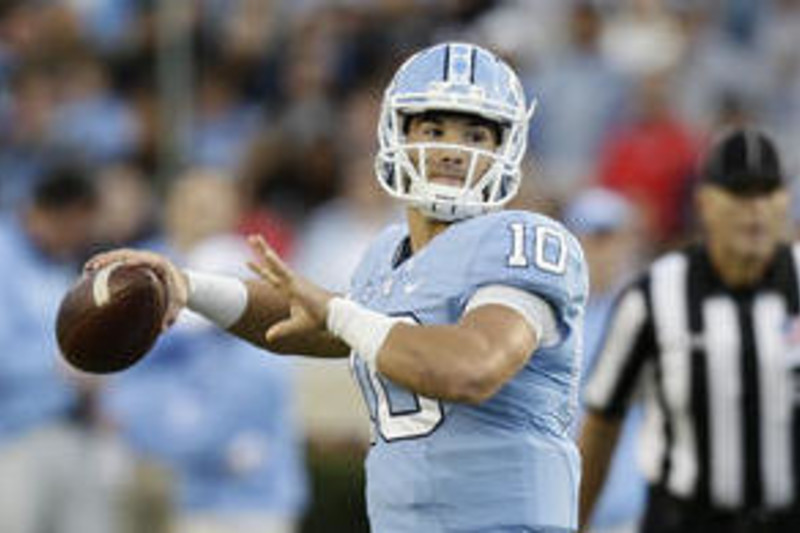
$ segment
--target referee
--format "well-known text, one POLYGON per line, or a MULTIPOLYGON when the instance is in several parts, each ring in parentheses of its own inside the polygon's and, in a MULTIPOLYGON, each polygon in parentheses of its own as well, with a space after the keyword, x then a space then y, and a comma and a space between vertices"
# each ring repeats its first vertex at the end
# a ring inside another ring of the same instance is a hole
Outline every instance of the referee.
POLYGON ((622 293, 610 318, 603 346, 584 393, 588 412, 579 440, 584 462, 581 495, 581 524, 585 526, 601 490, 626 410, 631 401, 642 400, 646 414, 640 438, 639 462, 650 485, 647 509, 640 528, 643 533, 800 533, 800 314, 800 245, 787 244, 789 195, 773 141, 757 130, 741 129, 730 132, 713 145, 702 167, 702 179, 694 198, 704 233, 704 242, 660 257, 622 293))

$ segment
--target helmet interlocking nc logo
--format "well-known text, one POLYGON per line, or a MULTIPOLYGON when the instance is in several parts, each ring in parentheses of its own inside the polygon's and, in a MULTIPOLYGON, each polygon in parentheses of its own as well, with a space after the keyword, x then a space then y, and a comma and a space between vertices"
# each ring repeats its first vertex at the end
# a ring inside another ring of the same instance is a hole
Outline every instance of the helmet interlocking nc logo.
POLYGON ((418 52, 400 67, 384 95, 378 128, 379 152, 376 158, 376 174, 383 188, 391 195, 416 207, 429 217, 447 221, 462 219, 499 209, 516 194, 520 181, 520 166, 526 149, 528 124, 535 109, 535 100, 527 107, 521 83, 512 69, 492 53, 473 44, 449 43, 434 46, 418 52), (444 143, 410 143, 405 140, 404 122, 410 115, 436 111, 474 115, 498 124, 501 135, 500 144, 494 152, 444 143), (463 150, 470 158, 468 174, 460 187, 429 182, 424 162, 426 150, 451 149, 463 150), (482 175, 475 175, 478 158, 486 158, 492 163, 482 175), (415 152, 420 165, 415 165, 410 156, 415 152))

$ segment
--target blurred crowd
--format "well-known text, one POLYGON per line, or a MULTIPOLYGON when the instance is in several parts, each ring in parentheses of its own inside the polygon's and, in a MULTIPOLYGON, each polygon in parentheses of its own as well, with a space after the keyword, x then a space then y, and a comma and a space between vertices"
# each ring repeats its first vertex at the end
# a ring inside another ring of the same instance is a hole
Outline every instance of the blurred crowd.
MULTIPOLYGON (((800 78, 800 0, 222 0, 7 0, 0 4, 0 253, 4 263, 0 289, 0 479, 8 442, 48 420, 90 422, 103 433, 98 446, 106 458, 127 449, 156 466, 126 474, 146 489, 203 524, 214 511, 243 510, 234 529, 185 529, 195 531, 247 531, 247 523, 273 531, 294 531, 306 513, 305 530, 330 530, 333 514, 360 512, 359 457, 368 440, 366 420, 345 365, 331 367, 300 359, 291 365, 226 340, 192 317, 183 321, 136 371, 100 384, 55 367, 52 325, 58 300, 89 253, 118 245, 159 249, 189 266, 235 273, 248 257, 240 236, 257 231, 300 270, 333 290, 346 291, 348 276, 372 235, 399 215, 372 178, 381 91, 400 60, 419 47, 441 40, 465 40, 485 45, 509 60, 520 72, 530 97, 539 99, 531 129, 527 181, 515 205, 563 217, 585 241, 595 283, 596 331, 615 288, 649 255, 692 236, 689 202, 698 157, 713 134, 726 126, 754 122, 776 135, 793 176, 800 164, 800 78), (21 392, 4 384, 50 370, 53 375, 21 392), (76 391, 56 394, 50 382, 57 378, 76 391), (32 363, 43 352, 48 361, 32 363)), ((123 460, 105 460, 113 472, 102 479, 119 479, 123 460)), ((345 530, 355 531, 364 524, 351 516, 345 530)))

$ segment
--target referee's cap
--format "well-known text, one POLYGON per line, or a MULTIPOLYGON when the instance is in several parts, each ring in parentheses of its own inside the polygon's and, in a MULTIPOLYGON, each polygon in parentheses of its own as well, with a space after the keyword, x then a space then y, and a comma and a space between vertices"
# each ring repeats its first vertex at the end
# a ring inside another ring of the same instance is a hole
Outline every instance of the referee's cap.
POLYGON ((782 173, 778 152, 773 141, 762 131, 752 128, 739 128, 725 133, 714 143, 706 156, 701 169, 701 177, 705 183, 717 185, 736 195, 749 196, 770 193, 784 186, 785 179, 782 173))

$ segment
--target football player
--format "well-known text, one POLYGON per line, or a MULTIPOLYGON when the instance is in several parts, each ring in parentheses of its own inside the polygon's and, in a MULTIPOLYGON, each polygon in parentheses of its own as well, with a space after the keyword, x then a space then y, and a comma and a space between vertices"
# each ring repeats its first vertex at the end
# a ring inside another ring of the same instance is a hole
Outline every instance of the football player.
POLYGON ((578 455, 568 431, 575 417, 583 314, 588 282, 582 252, 575 238, 560 224, 540 214, 501 209, 516 194, 533 105, 527 105, 520 82, 510 67, 490 52, 472 44, 452 43, 428 47, 405 61, 384 93, 375 173, 383 189, 407 205, 406 223, 387 228, 369 249, 353 277, 349 295, 332 294, 292 272, 259 236, 251 239, 257 258, 250 266, 262 279, 245 281, 180 270, 159 256, 145 252, 119 251, 97 257, 87 267, 95 268, 114 260, 148 263, 168 277, 172 304, 169 320, 186 304, 227 330, 274 352, 350 358, 372 420, 374 441, 366 461, 368 513, 373 530, 381 532, 498 531, 568 532, 577 528, 578 455))

